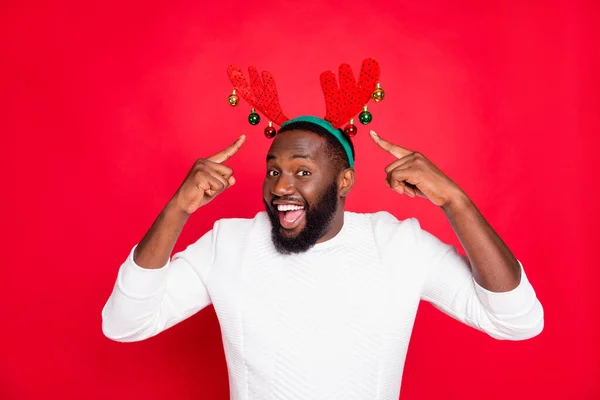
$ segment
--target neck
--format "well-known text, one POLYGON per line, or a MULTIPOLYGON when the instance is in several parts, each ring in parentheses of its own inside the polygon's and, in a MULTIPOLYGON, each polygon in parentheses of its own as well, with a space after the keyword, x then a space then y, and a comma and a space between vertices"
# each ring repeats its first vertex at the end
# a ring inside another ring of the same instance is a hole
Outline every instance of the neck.
POLYGON ((344 222, 344 204, 343 200, 339 200, 338 208, 332 220, 329 228, 325 234, 316 242, 318 243, 322 243, 327 241, 335 237, 341 230, 343 226, 344 222))

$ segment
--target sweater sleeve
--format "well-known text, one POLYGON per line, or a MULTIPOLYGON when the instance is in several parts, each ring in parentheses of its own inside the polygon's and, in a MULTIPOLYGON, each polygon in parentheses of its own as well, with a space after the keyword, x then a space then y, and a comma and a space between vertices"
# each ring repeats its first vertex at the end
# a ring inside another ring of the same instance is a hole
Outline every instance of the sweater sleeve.
POLYGON ((154 336, 191 316, 212 303, 206 285, 214 259, 214 248, 218 225, 218 221, 212 230, 207 233, 195 243, 189 246, 183 251, 174 255, 166 265, 158 269, 143 269, 133 261, 134 248, 120 268, 111 294, 102 311, 102 328, 105 336, 115 341, 128 342, 140 341, 154 336))
POLYGON ((454 247, 445 244, 432 235, 422 229, 416 220, 413 220, 413 227, 417 240, 418 257, 428 269, 423 288, 421 297, 448 315, 497 339, 506 340, 525 340, 540 334, 544 325, 544 312, 533 288, 529 281, 521 264, 521 280, 518 286, 511 291, 498 293, 489 291, 479 285, 473 277, 467 258, 459 255, 454 247))

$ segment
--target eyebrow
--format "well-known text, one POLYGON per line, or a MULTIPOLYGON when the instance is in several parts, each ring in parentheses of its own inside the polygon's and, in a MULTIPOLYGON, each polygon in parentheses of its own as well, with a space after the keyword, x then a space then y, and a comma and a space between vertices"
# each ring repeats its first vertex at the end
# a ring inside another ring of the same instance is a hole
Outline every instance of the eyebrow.
MULTIPOLYGON (((306 159, 316 162, 315 158, 310 155, 306 154, 294 154, 289 158, 290 160, 299 159, 306 159)), ((275 155, 269 154, 268 153, 266 160, 268 161, 273 160, 277 158, 275 155)))

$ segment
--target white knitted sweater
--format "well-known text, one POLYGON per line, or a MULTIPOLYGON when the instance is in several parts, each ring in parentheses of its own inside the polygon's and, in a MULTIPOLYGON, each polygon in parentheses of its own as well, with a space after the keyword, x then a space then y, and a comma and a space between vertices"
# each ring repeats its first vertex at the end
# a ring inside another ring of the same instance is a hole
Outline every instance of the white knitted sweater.
POLYGON ((155 335, 192 315, 210 304, 214 305, 221 327, 229 374, 231 398, 237 400, 261 399, 346 400, 396 400, 399 395, 404 362, 418 304, 421 299, 431 302, 445 313, 498 339, 520 340, 535 336, 543 330, 543 310, 524 272, 519 286, 510 292, 492 293, 477 285, 464 258, 458 255, 453 247, 444 244, 421 228, 416 219, 399 221, 388 213, 360 214, 346 212, 343 229, 337 236, 299 255, 284 256, 277 253, 271 241, 269 218, 262 212, 253 219, 230 219, 217 221, 212 230, 182 252, 175 255, 168 265, 156 270, 143 269, 133 262, 132 252, 119 271, 114 289, 102 313, 104 335, 116 341, 139 341, 155 335))

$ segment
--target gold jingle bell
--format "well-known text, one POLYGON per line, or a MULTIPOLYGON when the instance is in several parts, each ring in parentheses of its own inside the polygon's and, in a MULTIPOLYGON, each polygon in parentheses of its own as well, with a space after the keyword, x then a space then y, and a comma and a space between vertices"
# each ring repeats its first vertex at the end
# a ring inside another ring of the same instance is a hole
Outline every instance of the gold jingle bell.
POLYGON ((380 83, 377 83, 376 85, 376 89, 374 90, 372 94, 372 98, 375 102, 379 102, 383 100, 385 96, 385 93, 383 89, 382 88, 380 83))
POLYGON ((230 95, 229 94, 228 101, 229 105, 233 107, 237 106, 239 103, 239 97, 237 94, 235 88, 230 95))

